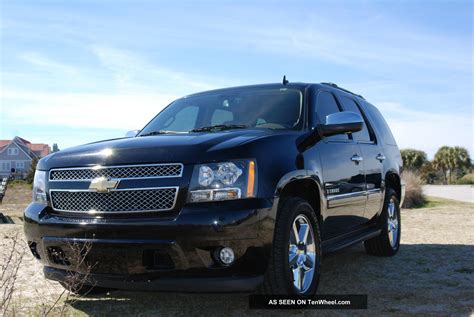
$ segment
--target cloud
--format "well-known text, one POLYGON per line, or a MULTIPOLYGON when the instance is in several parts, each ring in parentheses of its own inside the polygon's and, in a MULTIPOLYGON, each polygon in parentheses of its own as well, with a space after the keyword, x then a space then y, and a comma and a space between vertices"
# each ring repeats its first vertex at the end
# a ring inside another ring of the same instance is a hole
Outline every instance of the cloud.
POLYGON ((33 52, 29 52, 21 55, 20 58, 25 61, 43 70, 50 72, 57 72, 64 73, 68 75, 77 75, 79 72, 78 68, 62 63, 53 60, 41 54, 33 52))
POLYGON ((171 70, 157 65, 147 61, 144 57, 122 50, 111 47, 95 45, 91 49, 102 65, 112 73, 119 90, 126 91, 141 89, 154 90, 166 89, 177 90, 183 90, 179 87, 185 87, 192 90, 207 90, 217 88, 215 84, 209 83, 217 80, 215 79, 195 76, 171 70))
POLYGON ((398 103, 392 102, 384 102, 376 104, 387 121, 400 148, 414 148, 426 151, 429 156, 433 157, 436 151, 443 145, 459 145, 467 148, 472 156, 474 153, 474 145, 472 113, 468 114, 442 113, 433 113, 422 111, 412 110, 398 103))
POLYGON ((52 129, 67 126, 73 128, 82 128, 115 129, 130 130, 143 127, 147 122, 178 96, 163 94, 90 94, 84 93, 66 94, 48 93, 2 89, 1 100, 8 100, 13 106, 5 106, 2 110, 2 120, 7 120, 21 126, 30 125, 42 125, 52 129))

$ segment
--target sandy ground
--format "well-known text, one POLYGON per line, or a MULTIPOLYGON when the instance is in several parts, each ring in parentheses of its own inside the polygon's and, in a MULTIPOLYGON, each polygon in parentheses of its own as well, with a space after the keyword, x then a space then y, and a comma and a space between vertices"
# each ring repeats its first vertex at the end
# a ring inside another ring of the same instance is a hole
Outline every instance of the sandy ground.
MULTIPOLYGON (((323 260, 322 276, 319 293, 324 294, 368 294, 368 310, 345 310, 265 311, 248 309, 248 294, 200 294, 146 293, 119 291, 114 291, 105 295, 87 298, 69 298, 66 303, 67 315, 113 315, 120 316, 129 315, 152 316, 162 315, 191 316, 199 316, 286 315, 290 314, 305 315, 323 315, 334 316, 363 315, 442 315, 463 316, 474 315, 474 204, 435 199, 431 201, 430 208, 402 210, 402 245, 398 254, 391 258, 382 258, 366 255, 361 244, 339 253, 327 256, 323 260)), ((57 283, 47 281, 43 278, 40 264, 27 252, 20 267, 13 307, 16 311, 16 315, 40 315, 42 310, 47 308, 63 290, 57 283)), ((11 243, 11 237, 17 232, 22 233, 22 224, 2 224, 0 228, 0 243, 2 261, 11 243)), ((7 203, 0 205, 0 212, 17 214, 22 213, 7 203)), ((54 310, 53 315, 59 312, 54 310)))
POLYGON ((430 196, 456 200, 466 202, 474 203, 474 185, 425 185, 423 187, 423 191, 426 195, 430 196))

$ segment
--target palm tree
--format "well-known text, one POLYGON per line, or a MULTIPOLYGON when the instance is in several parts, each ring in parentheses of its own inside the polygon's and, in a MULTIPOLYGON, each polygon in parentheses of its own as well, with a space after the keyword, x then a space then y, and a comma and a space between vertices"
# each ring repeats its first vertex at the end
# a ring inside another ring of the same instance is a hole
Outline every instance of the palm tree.
POLYGON ((402 159, 403 161, 403 165, 405 169, 414 171, 415 170, 419 170, 427 160, 427 156, 425 152, 423 151, 412 149, 403 149, 399 152, 401 152, 402 159))
MULTIPOLYGON (((466 148, 458 146, 454 146, 452 152, 453 167, 453 172, 457 172, 456 175, 461 174, 463 174, 461 172, 466 170, 470 168, 471 164, 471 160, 468 152, 466 148)), ((451 178, 451 175, 455 173, 451 173, 450 176, 451 178)))
POLYGON ((439 148, 434 157, 433 163, 434 167, 442 172, 444 177, 444 183, 446 184, 448 183, 447 174, 449 170, 449 165, 450 147, 448 146, 441 146, 443 147, 439 148))
POLYGON ((434 167, 440 170, 443 174, 445 179, 445 183, 451 183, 452 179, 452 174, 456 171, 462 170, 471 167, 471 160, 468 151, 464 147, 454 146, 456 147, 443 146, 436 152, 433 163, 434 167), (449 179, 447 178, 449 173, 449 179))

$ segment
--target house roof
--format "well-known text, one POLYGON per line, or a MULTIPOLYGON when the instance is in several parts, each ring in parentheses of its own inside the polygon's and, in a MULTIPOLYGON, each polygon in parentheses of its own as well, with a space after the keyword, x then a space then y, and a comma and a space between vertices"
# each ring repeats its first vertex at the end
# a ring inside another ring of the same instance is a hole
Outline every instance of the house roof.
POLYGON ((50 154, 50 148, 48 144, 38 143, 32 143, 29 141, 20 137, 16 136, 13 140, 0 140, 0 152, 7 146, 12 143, 14 143, 22 149, 26 154, 32 158, 37 157, 42 157, 50 154))
POLYGON ((50 149, 48 144, 39 143, 37 144, 31 144, 31 142, 28 146, 30 149, 41 157, 48 155, 50 153, 50 149))
POLYGON ((11 140, 0 140, 0 148, 4 147, 6 145, 10 144, 11 140))

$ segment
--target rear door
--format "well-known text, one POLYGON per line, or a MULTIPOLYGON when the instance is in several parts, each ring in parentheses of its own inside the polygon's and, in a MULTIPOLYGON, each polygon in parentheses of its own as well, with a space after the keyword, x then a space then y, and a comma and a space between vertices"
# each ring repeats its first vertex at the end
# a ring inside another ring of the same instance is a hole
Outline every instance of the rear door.
POLYGON ((385 158, 382 146, 377 144, 373 130, 368 121, 359 104, 351 97, 343 95, 337 95, 345 111, 351 111, 360 114, 364 120, 364 125, 361 131, 352 134, 354 141, 358 144, 362 154, 363 160, 363 164, 365 171, 365 178, 367 197, 367 203, 364 215, 367 221, 376 215, 381 208, 381 204, 383 203, 382 188, 382 181, 383 161, 385 158))
MULTIPOLYGON (((346 134, 342 134, 324 138, 317 145, 322 168, 323 185, 327 200, 327 216, 324 220, 322 228, 322 238, 327 239, 350 231, 354 229, 364 222, 364 214, 366 201, 365 190, 365 181, 363 164, 361 160, 362 154, 357 143, 356 143, 346 134)), ((332 93, 327 91, 319 91, 316 101, 316 119, 318 123, 322 123, 326 122, 326 116, 332 113, 338 112, 342 110, 332 93)))

